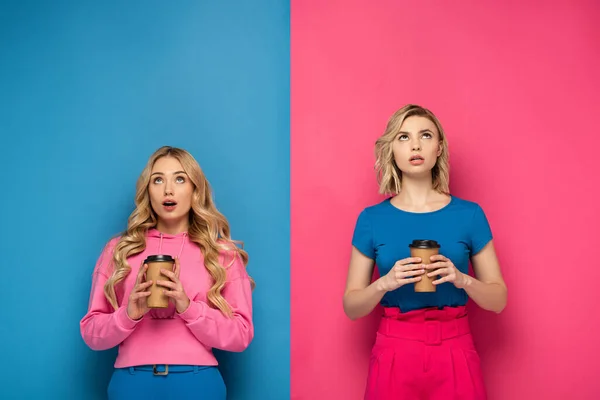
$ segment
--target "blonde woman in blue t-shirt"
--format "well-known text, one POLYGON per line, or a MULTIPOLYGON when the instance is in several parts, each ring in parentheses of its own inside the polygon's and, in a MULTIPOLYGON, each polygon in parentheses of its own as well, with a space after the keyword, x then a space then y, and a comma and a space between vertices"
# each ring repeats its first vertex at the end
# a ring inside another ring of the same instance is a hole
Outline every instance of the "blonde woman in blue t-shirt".
POLYGON ((455 197, 449 193, 448 146, 441 124, 431 111, 416 105, 406 105, 392 116, 383 135, 376 142, 376 166, 381 193, 393 196, 363 210, 358 217, 352 241, 353 246, 344 298, 344 310, 352 320, 369 315, 379 302, 385 309, 371 355, 365 400, 414 399, 442 400, 455 399, 486 399, 479 358, 470 333, 465 306, 469 297, 481 308, 498 313, 504 309, 507 299, 507 291, 493 244, 491 230, 484 212, 478 204, 455 197), (438 256, 431 257, 430 264, 418 258, 411 258, 409 245, 420 238, 440 246, 438 256), (425 278, 424 274, 434 278, 435 292, 415 292, 414 284, 425 278), (372 272, 376 264, 381 277, 371 283, 372 272), (473 265, 474 277, 468 274, 469 261, 473 265))

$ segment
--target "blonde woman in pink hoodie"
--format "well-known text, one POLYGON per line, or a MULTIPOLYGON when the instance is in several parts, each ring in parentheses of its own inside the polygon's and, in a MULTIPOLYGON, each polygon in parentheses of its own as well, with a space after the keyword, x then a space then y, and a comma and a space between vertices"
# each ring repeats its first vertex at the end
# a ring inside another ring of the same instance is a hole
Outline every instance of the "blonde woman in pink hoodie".
POLYGON ((215 208, 209 184, 196 160, 185 150, 163 146, 152 155, 138 180, 135 202, 136 207, 129 218, 127 230, 120 236, 107 243, 94 268, 88 312, 80 322, 81 334, 86 344, 93 350, 104 350, 119 346, 114 372, 108 387, 108 397, 112 400, 139 398, 197 398, 221 400, 226 399, 226 389, 211 348, 239 352, 247 348, 254 336, 251 294, 253 283, 246 270, 248 255, 231 240, 228 220, 215 208), (162 278, 156 281, 170 301, 168 308, 149 309, 147 301, 153 281, 146 279, 147 264, 143 262, 151 255, 166 255, 175 259, 174 268, 162 270, 162 278))

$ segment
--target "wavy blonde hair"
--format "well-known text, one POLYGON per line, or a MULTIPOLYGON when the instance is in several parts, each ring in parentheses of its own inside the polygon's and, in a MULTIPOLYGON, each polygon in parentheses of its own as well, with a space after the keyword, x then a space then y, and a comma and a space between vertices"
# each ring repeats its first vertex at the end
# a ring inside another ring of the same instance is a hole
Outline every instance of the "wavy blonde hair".
MULTIPOLYGON (((149 229, 156 227, 157 223, 157 217, 151 206, 148 188, 152 169, 156 161, 163 157, 172 157, 178 160, 194 186, 190 211, 188 233, 190 240, 199 246, 204 256, 204 264, 214 282, 207 295, 209 305, 218 309, 226 315, 231 316, 232 312, 231 307, 221 294, 226 282, 226 267, 219 263, 219 257, 220 251, 233 255, 230 265, 234 262, 235 256, 239 256, 246 267, 248 260, 248 255, 244 250, 235 245, 238 241, 233 241, 230 237, 230 228, 227 220, 217 209, 213 201, 210 185, 197 162, 191 154, 182 149, 165 146, 160 148, 152 155, 137 181, 135 201, 135 208, 129 217, 127 229, 121 236, 117 242, 113 253, 113 272, 104 287, 104 293, 107 299, 114 309, 118 309, 117 298, 115 288, 130 272, 131 268, 127 262, 128 257, 141 253, 146 247, 146 234, 149 229)), ((252 288, 255 283, 251 278, 252 288)))
POLYGON ((401 127, 406 119, 413 116, 425 117, 434 123, 438 131, 441 150, 441 154, 437 159, 436 163, 432 170, 432 178, 433 188, 440 193, 449 194, 449 157, 448 146, 444 131, 440 122, 434 114, 426 108, 412 104, 408 104, 395 112, 388 121, 385 131, 376 141, 375 148, 375 154, 376 158, 375 167, 380 194, 391 195, 396 195, 401 191, 402 183, 402 173, 395 162, 392 149, 392 144, 400 131, 401 127))

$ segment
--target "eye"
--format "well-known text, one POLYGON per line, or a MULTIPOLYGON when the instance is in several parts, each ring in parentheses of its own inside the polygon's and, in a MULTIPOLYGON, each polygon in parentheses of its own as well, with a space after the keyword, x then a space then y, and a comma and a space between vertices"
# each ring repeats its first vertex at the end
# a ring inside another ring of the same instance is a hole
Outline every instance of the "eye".
POLYGON ((180 176, 176 177, 176 182, 179 183, 185 183, 186 180, 185 179, 183 176, 180 176))
POLYGON ((399 134, 398 140, 403 141, 410 139, 407 137, 409 136, 405 134, 401 134, 400 136, 399 134))
POLYGON ((430 139, 434 137, 429 133, 424 133, 422 137, 428 139, 430 139))
POLYGON ((162 183, 162 178, 160 177, 156 177, 153 182, 154 184, 158 184, 162 183))

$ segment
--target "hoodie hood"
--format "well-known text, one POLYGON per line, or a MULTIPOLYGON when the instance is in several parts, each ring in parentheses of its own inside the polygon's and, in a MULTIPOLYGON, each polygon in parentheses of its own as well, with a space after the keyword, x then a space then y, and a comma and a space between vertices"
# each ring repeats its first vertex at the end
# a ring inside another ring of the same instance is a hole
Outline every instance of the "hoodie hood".
MULTIPOLYGON (((176 257, 180 258, 186 243, 189 242, 189 236, 187 232, 182 232, 174 235, 170 234, 163 233, 154 228, 148 230, 146 237, 147 239, 151 238, 158 239, 159 243, 158 248, 158 254, 162 254, 162 250, 163 242, 173 241, 177 241, 181 243, 178 253, 176 257)), ((147 248, 149 240, 147 240, 147 248)))

